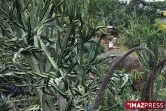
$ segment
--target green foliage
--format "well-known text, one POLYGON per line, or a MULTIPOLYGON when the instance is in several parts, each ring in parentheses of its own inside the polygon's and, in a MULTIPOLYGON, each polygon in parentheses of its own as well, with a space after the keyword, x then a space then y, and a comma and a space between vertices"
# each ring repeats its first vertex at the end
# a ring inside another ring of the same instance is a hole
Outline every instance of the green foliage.
MULTIPOLYGON (((155 25, 157 24, 152 24, 150 17, 144 14, 139 15, 136 9, 135 9, 131 17, 130 18, 130 25, 129 23, 128 27, 124 28, 124 33, 121 33, 121 41, 122 45, 124 45, 128 47, 129 49, 137 46, 141 46, 146 47, 152 51, 153 51, 157 58, 159 60, 163 59, 163 48, 164 42, 162 41, 165 41, 163 37, 164 33, 164 31, 158 26, 155 25)), ((146 52, 140 51, 141 52, 137 52, 137 54, 140 60, 146 68, 150 70, 151 69, 153 68, 153 61, 151 55, 147 54, 146 52)), ((136 5, 137 5, 135 2, 133 3, 136 5)), ((146 14, 146 11, 145 12, 146 14)))
MULTIPOLYGON (((152 27, 148 27, 146 26, 142 28, 142 37, 145 37, 142 40, 142 44, 140 44, 148 48, 152 51, 153 51, 157 58, 158 59, 161 59, 164 57, 162 54, 163 53, 163 49, 161 48, 162 44, 160 42, 161 34, 159 34, 159 30, 156 29, 152 27), (160 48, 160 52, 159 50, 160 48), (159 56, 161 57, 160 58, 159 57, 159 56), (160 55, 161 55, 163 56, 161 56, 160 55)), ((145 66, 147 67, 145 68, 151 69, 153 66, 153 61, 150 55, 149 55, 145 53, 141 52, 142 53, 137 53, 141 61, 144 65, 145 66)))
POLYGON ((166 99, 166 94, 165 96, 166 90, 165 88, 166 86, 165 87, 166 79, 162 74, 159 74, 157 77, 155 87, 154 91, 155 90, 154 96, 155 95, 154 97, 156 97, 153 99, 157 100, 161 100, 161 101, 166 99))
POLYGON ((0 111, 8 111, 12 109, 12 105, 9 99, 10 98, 6 98, 1 95, 0 104, 0 111))
MULTIPOLYGON (((11 101, 2 98, 0 106, 3 111, 11 109, 13 104, 21 110, 29 111, 30 110, 53 111, 77 111, 86 110, 91 111, 93 106, 97 90, 101 82, 109 67, 101 62, 106 59, 97 57, 104 51, 104 47, 100 43, 101 39, 95 41, 93 38, 95 34, 101 27, 95 27, 96 23, 101 24, 107 22, 107 23, 124 25, 124 21, 130 18, 125 11, 125 5, 115 0, 91 0, 93 1, 85 0, 17 0, 1 0, 0 3, 0 69, 0 92, 6 96, 12 93, 11 101), (19 89, 23 90, 23 94, 30 95, 26 97, 22 96, 20 98, 10 91, 5 88, 11 85, 19 89), (92 16, 98 17, 93 22, 92 16), (89 77, 91 73, 95 77, 93 78, 89 77), (92 13, 89 16, 88 12, 92 13), (90 11, 88 8, 89 5, 90 11)), ((122 71, 117 70, 113 77, 112 77, 104 94, 104 98, 100 108, 103 111, 112 110, 117 111, 124 110, 124 104, 126 100, 135 100, 141 97, 131 90, 131 85, 133 84, 133 80, 137 82, 141 79, 139 72, 133 71, 133 75, 126 74, 122 71)), ((146 21, 139 22, 143 17, 136 19, 136 15, 131 15, 130 24, 126 25, 126 36, 124 33, 124 37, 129 37, 125 40, 136 44, 132 44, 128 43, 129 48, 135 46, 144 44, 157 55, 160 55, 157 48, 160 42, 162 41, 155 29, 145 25, 141 25, 146 21), (155 45, 156 39, 158 43, 155 45)), ((164 83, 165 79, 157 79, 155 92, 156 98, 160 100, 164 95, 162 92, 165 89, 160 85, 164 83), (158 86, 161 86, 161 93, 156 91, 158 86)), ((142 53, 139 57, 144 59, 141 62, 151 64, 150 56, 142 53)), ((141 95, 142 98, 145 95, 141 95)))
POLYGON ((117 25, 115 26, 122 25, 127 19, 125 18, 127 18, 125 13, 124 12, 124 7, 125 3, 122 3, 116 0, 102 0, 104 1, 98 0, 90 0, 89 9, 90 15, 91 15, 93 19, 99 23, 102 23, 104 25, 109 25, 107 24, 113 25, 117 25))
POLYGON ((121 111, 125 109, 124 107, 126 100, 133 100, 137 99, 137 96, 134 91, 131 90, 131 85, 133 84, 132 80, 133 78, 132 74, 124 74, 124 72, 117 70, 116 69, 115 73, 111 79, 110 83, 108 85, 107 91, 106 89, 105 91, 102 104, 103 107, 102 108, 103 111, 113 110, 117 111, 121 111))
POLYGON ((129 49, 134 47, 139 46, 141 41, 140 40, 141 35, 140 34, 141 25, 137 23, 133 23, 133 21, 131 21, 130 24, 129 28, 125 29, 125 33, 121 36, 121 44, 128 47, 129 49))
MULTIPOLYGON (((99 28, 89 27, 88 20, 88 0, 84 1, 78 0, 80 1, 74 0, 73 1, 67 0, 63 1, 43 0, 36 0, 16 1, 2 0, 0 4, 1 4, 0 13, 0 27, 2 32, 0 37, 2 46, 1 49, 6 52, 11 52, 9 53, 4 53, 7 58, 10 54, 10 59, 6 61, 2 61, 2 68, 0 76, 3 88, 7 84, 14 84, 15 87, 26 87, 26 91, 36 97, 38 102, 34 104, 24 105, 17 101, 17 105, 21 104, 21 109, 27 110, 40 108, 41 111, 55 111, 57 110, 62 111, 66 110, 67 111, 84 110, 86 105, 87 107, 94 98, 90 96, 96 91, 98 86, 98 82, 90 79, 89 74, 92 73, 97 77, 102 74, 98 73, 97 65, 104 59, 96 57, 101 52, 100 47, 100 40, 94 41, 92 39, 99 28), (92 47, 86 47, 88 46, 94 46, 92 47)), ((28 98, 26 102, 31 101, 28 98)))

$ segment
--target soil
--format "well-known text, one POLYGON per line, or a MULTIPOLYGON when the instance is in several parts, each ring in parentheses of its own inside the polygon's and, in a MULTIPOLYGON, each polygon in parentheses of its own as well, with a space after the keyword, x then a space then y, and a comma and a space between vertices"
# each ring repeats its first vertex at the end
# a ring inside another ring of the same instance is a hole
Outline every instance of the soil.
MULTIPOLYGON (((125 72, 131 72, 133 70, 137 70, 142 72, 143 70, 144 72, 144 68, 142 64, 139 60, 137 56, 133 54, 130 55, 125 59, 118 65, 118 68, 123 68, 127 71, 125 72)), ((113 49, 109 50, 99 56, 102 57, 111 57, 105 60, 106 64, 109 64, 107 65, 111 66, 111 64, 115 62, 121 57, 125 54, 125 51, 123 51, 119 48, 120 49, 113 49)))

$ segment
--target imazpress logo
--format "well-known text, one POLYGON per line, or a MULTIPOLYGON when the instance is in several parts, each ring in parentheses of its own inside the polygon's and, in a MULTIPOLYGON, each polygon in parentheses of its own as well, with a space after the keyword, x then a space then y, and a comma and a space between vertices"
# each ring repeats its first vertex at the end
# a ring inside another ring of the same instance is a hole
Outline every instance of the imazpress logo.
POLYGON ((147 109, 145 110, 150 109, 164 109, 165 107, 165 102, 163 101, 126 101, 126 109, 145 109, 143 110, 147 109))

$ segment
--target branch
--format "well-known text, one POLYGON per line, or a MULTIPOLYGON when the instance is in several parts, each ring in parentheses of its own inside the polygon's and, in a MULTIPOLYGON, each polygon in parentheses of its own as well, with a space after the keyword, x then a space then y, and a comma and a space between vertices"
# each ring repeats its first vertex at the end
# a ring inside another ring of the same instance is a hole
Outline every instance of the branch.
POLYGON ((163 59, 163 60, 159 62, 156 66, 156 68, 158 71, 160 67, 166 62, 166 58, 163 59))
MULTIPOLYGON (((154 88, 153 87, 156 76, 156 73, 162 65, 166 62, 166 58, 163 59, 163 60, 158 63, 154 69, 154 70, 151 75, 152 75, 154 76, 150 76, 149 80, 147 84, 148 85, 149 83, 151 87, 146 87, 149 88, 150 88, 150 96, 153 101, 153 90, 154 88)), ((146 98, 147 100, 148 98, 148 94, 146 98)), ((146 92, 148 90, 147 88, 146 92)))
MULTIPOLYGON (((152 78, 148 79, 152 81, 151 82, 151 84, 150 81, 148 81, 147 85, 149 83, 152 85, 153 85, 156 77, 156 73, 162 65, 166 62, 166 58, 165 58, 157 64, 155 68, 155 72, 154 70, 152 75, 154 75, 150 77, 152 78)), ((151 87, 149 88, 151 88, 150 93, 152 101, 153 99, 153 89, 155 88, 151 87)), ((148 98, 147 97, 147 99, 148 99, 148 98)))
MULTIPOLYGON (((135 51, 140 50, 144 50, 146 52, 151 54, 154 64, 154 66, 153 70, 151 74, 152 78, 151 76, 149 79, 153 78, 151 79, 155 78, 152 76, 154 75, 156 71, 156 67, 155 69, 157 62, 157 60, 155 54, 150 50, 146 48, 142 47, 136 47, 131 49, 127 52, 125 53, 127 54, 125 54, 114 63, 113 63, 111 68, 110 69, 107 73, 102 83, 101 84, 100 88, 99 88, 97 96, 95 100, 95 103, 93 107, 94 110, 98 109, 100 104, 102 100, 103 94, 106 88, 108 83, 109 83, 110 79, 112 76, 114 71, 118 64, 122 61, 129 55, 135 51)), ((147 95, 148 95, 150 91, 150 87, 147 87, 147 92, 146 90, 147 95)), ((150 83, 154 83, 150 80, 149 81, 150 83)), ((151 87, 151 84, 147 84, 150 85, 151 87)))

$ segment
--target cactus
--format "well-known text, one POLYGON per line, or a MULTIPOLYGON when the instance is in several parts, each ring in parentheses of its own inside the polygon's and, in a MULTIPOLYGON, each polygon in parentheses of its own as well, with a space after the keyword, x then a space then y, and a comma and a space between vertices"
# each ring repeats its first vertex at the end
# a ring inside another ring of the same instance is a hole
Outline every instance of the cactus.
POLYGON ((106 88, 108 83, 109 83, 109 81, 112 76, 114 71, 119 63, 121 62, 129 55, 133 52, 138 50, 142 50, 149 53, 152 57, 154 63, 154 67, 147 82, 146 90, 145 94, 146 93, 145 99, 150 100, 154 97, 152 97, 153 93, 149 91, 151 91, 152 88, 153 90, 154 79, 155 79, 154 77, 156 73, 156 69, 157 61, 156 57, 154 53, 148 49, 143 47, 136 47, 131 49, 127 52, 113 64, 112 65, 110 69, 107 73, 102 83, 101 84, 100 89, 99 87, 98 93, 96 97, 94 106, 93 107, 94 110, 98 109, 100 104, 101 103, 103 94, 106 88))

